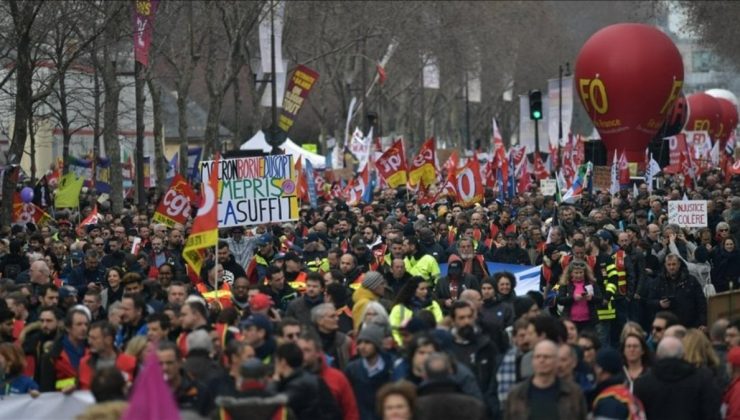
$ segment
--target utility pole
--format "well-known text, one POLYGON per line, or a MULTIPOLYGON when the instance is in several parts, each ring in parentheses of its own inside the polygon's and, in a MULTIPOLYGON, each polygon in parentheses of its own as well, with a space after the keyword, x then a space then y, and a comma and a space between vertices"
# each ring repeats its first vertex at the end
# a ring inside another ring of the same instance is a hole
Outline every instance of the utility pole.
POLYGON ((420 84, 420 112, 421 116, 420 121, 420 132, 421 136, 420 145, 424 142, 426 137, 425 130, 425 103, 424 80, 424 63, 422 63, 421 71, 420 84))
POLYGON ((361 55, 362 53, 361 68, 362 98, 361 105, 361 119, 363 123, 363 134, 366 135, 368 134, 369 130, 367 118, 367 110, 368 108, 366 103, 367 101, 367 76, 365 58, 366 60, 366 46, 367 40, 365 36, 363 36, 362 41, 362 47, 361 55))
POLYGON ((467 70, 465 73, 465 109, 466 131, 466 147, 469 151, 471 148, 470 123, 470 117, 469 94, 469 87, 468 78, 469 76, 467 70))
POLYGON ((275 35, 274 8, 274 0, 270 0, 270 9, 271 31, 270 39, 271 59, 271 111, 272 123, 270 131, 270 135, 271 139, 270 143, 272 147, 272 154, 279 154, 278 127, 277 104, 277 85, 276 87, 277 79, 276 70, 275 35))
MULTIPOLYGON (((144 133, 145 129, 144 118, 144 108, 145 104, 144 91, 144 82, 142 72, 142 64, 135 60, 135 72, 134 70, 135 86, 136 118, 136 149, 135 153, 136 167, 136 180, 137 202, 140 209, 146 207, 147 201, 144 179, 144 133)), ((111 159, 115 159, 118 157, 110 156, 111 159)))

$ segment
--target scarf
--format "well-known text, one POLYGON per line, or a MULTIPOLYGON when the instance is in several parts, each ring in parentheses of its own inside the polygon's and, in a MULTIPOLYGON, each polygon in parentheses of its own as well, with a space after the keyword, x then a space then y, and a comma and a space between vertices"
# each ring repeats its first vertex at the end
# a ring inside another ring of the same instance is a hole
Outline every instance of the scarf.
POLYGON ((73 369, 78 369, 82 357, 84 356, 86 348, 84 344, 78 348, 73 344, 68 335, 64 335, 62 339, 62 345, 64 350, 67 354, 71 364, 75 368, 73 369))

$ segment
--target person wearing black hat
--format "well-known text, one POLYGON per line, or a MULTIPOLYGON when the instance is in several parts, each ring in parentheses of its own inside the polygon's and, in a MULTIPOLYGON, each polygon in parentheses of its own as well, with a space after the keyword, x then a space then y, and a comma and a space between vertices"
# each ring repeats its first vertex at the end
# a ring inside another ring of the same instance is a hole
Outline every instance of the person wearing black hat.
POLYGON ((521 248, 517 241, 518 234, 514 232, 509 232, 505 234, 506 240, 506 246, 499 248, 493 253, 492 260, 501 263, 525 265, 530 265, 531 263, 529 256, 525 250, 521 248))
POLYGON ((306 290, 307 273, 301 269, 304 267, 302 257, 294 252, 287 252, 283 258, 284 262, 284 270, 286 282, 295 290, 300 294, 303 294, 306 290))
POLYGON ((246 418, 261 420, 292 418, 293 414, 288 407, 288 397, 284 394, 277 394, 269 389, 269 369, 258 358, 250 358, 240 365, 238 369, 236 392, 232 395, 220 393, 216 395, 215 403, 219 410, 219 418, 230 418, 235 419, 246 418))
POLYGON ((621 357, 616 350, 609 348, 602 348, 597 354, 594 368, 597 384, 595 388, 586 394, 588 405, 594 417, 599 418, 619 419, 638 418, 645 418, 642 404, 630 391, 624 384, 623 366, 621 357))
POLYGON ((266 316, 259 314, 251 314, 248 318, 241 322, 240 326, 245 342, 254 348, 255 354, 265 365, 271 365, 274 361, 274 352, 277 346, 274 336, 272 322, 266 316))
POLYGON ((380 387, 391 380, 394 365, 394 361, 390 354, 383 351, 383 339, 385 334, 382 327, 371 324, 362 328, 357 337, 357 350, 360 357, 351 361, 345 370, 346 377, 352 385, 360 415, 360 420, 370 420, 377 419, 375 411, 375 397, 380 387))

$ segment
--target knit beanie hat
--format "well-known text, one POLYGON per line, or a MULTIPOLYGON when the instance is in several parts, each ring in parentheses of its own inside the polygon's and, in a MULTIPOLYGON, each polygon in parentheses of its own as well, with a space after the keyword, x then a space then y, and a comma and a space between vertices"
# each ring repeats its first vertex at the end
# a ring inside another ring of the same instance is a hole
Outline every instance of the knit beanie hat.
POLYGON ((619 353, 615 350, 610 348, 603 348, 598 351, 596 355, 595 364, 602 368, 603 370, 612 374, 617 374, 621 373, 623 369, 622 360, 619 353))
POLYGON ((364 274, 364 278, 361 285, 366 289, 373 290, 382 285, 385 281, 385 280, 382 274, 376 271, 369 271, 364 274))
POLYGON ((360 331, 356 342, 365 341, 372 343, 376 348, 379 352, 382 348, 382 341, 384 337, 383 328, 377 325, 371 324, 366 324, 360 331))

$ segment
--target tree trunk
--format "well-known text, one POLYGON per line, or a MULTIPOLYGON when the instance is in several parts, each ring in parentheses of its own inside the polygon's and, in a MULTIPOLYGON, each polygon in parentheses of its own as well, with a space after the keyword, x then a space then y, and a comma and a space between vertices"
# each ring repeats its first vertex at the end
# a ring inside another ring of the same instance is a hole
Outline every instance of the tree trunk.
MULTIPOLYGON (((14 26, 16 47, 15 77, 16 75, 15 110, 13 132, 8 153, 8 166, 19 166, 23 154, 28 131, 27 122, 32 116, 32 107, 33 99, 32 84, 33 66, 31 54, 31 41, 30 28, 33 24, 35 16, 33 9, 37 6, 24 1, 20 6, 16 0, 9 1, 14 26)), ((13 202, 12 197, 16 185, 11 176, 4 176, 3 181, 3 194, 2 217, 0 221, 3 225, 10 225, 12 221, 13 202)))
POLYGON ((168 162, 164 153, 162 133, 163 133, 162 108, 161 99, 161 88, 155 85, 152 79, 148 77, 147 82, 152 100, 154 140, 154 149, 156 166, 157 184, 157 188, 162 195, 168 187, 165 182, 166 176, 166 169, 168 162))
POLYGON ((34 118, 33 113, 29 116, 28 127, 29 143, 30 155, 30 168, 31 184, 35 186, 37 169, 36 164, 36 150, 35 135, 34 118))
POLYGON ((238 149, 240 145, 242 140, 241 131, 242 131, 241 116, 242 102, 239 77, 238 73, 234 80, 233 86, 234 108, 234 115, 233 138, 233 145, 238 149))
MULTIPOLYGON (((59 115, 60 115, 59 121, 61 126, 63 139, 63 172, 65 175, 68 171, 69 165, 69 151, 72 135, 70 129, 70 125, 68 113, 66 87, 66 80, 65 73, 61 73, 58 80, 59 86, 58 96, 60 109, 59 115)), ((96 95, 95 100, 97 103, 98 99, 96 95)))
POLYGON ((115 214, 122 214, 124 197, 121 159, 121 153, 120 142, 118 138, 118 109, 121 86, 117 79, 117 66, 115 61, 111 60, 112 53, 107 46, 104 50, 104 59, 102 76, 105 93, 104 99, 103 120, 103 136, 106 156, 111 160, 110 174, 111 192, 111 211, 115 214))
POLYGON ((220 146, 219 131, 221 114, 223 103, 223 94, 209 94, 209 107, 205 132, 204 137, 205 144, 203 152, 203 159, 209 159, 216 151, 220 151, 220 146))

